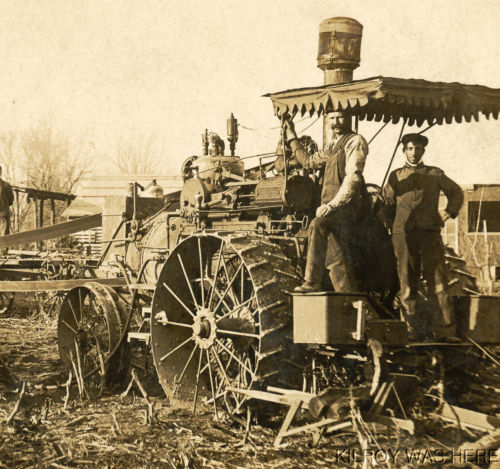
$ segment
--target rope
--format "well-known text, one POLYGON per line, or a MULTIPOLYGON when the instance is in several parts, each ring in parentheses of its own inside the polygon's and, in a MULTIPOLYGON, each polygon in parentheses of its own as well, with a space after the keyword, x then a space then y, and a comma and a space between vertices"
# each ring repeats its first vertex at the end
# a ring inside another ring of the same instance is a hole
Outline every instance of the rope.
MULTIPOLYGON (((304 132, 317 122, 319 120, 320 116, 318 116, 314 121, 303 129, 297 132, 299 134, 303 133, 304 132)), ((303 118, 302 120, 304 120, 303 118)))
MULTIPOLYGON (((240 127, 247 130, 254 131, 265 131, 272 130, 281 129, 281 124, 280 126, 265 128, 252 128, 239 123, 238 122, 238 127, 240 127)), ((309 118, 307 116, 297 121, 297 123, 301 122, 309 118)))

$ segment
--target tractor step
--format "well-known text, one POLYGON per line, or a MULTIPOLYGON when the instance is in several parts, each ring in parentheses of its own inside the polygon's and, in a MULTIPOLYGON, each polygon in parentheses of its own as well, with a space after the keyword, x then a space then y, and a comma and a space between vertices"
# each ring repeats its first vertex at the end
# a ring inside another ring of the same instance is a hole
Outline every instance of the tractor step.
POLYGON ((156 285, 154 284, 136 284, 132 283, 128 285, 128 289, 129 288, 133 290, 150 290, 152 291, 156 289, 156 285))
POLYGON ((135 341, 139 341, 143 342, 147 345, 149 345, 151 340, 151 336, 150 333, 142 332, 129 332, 127 336, 127 340, 128 342, 135 341))

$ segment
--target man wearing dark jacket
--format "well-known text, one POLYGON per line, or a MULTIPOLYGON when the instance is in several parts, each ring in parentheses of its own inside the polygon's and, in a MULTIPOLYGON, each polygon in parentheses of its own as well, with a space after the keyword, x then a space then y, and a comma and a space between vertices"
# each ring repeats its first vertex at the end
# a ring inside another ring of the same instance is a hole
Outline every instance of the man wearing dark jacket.
POLYGON ((309 242, 305 273, 305 282, 294 290, 305 293, 321 290, 321 284, 329 242, 330 244, 330 257, 328 267, 333 286, 337 292, 353 292, 358 290, 349 249, 349 240, 352 235, 352 226, 363 210, 363 190, 366 192, 362 175, 368 150, 366 140, 360 135, 351 131, 351 118, 347 113, 333 111, 326 114, 326 126, 333 134, 332 141, 321 150, 310 155, 297 138, 293 125, 289 119, 285 121, 288 140, 295 160, 306 169, 315 169, 324 168, 323 186, 321 196, 321 203, 316 212, 316 217, 311 224, 309 232, 309 242))
POLYGON ((406 158, 406 165, 392 172, 384 189, 384 197, 388 207, 392 224, 392 239, 397 261, 400 290, 400 298, 404 307, 411 340, 422 339, 422 331, 419 326, 421 319, 417 315, 416 307, 421 269, 426 287, 426 296, 431 305, 442 314, 434 331, 435 338, 453 341, 456 333, 453 313, 448 292, 448 281, 445 268, 444 249, 440 233, 441 228, 448 218, 456 218, 463 203, 463 192, 457 184, 446 176, 440 168, 423 165, 422 158, 429 139, 419 134, 407 134, 402 137, 403 148, 406 158), (439 197, 441 191, 447 196, 447 207, 443 210, 439 210, 439 197))
POLYGON ((14 199, 13 193, 11 185, 2 179, 2 169, 0 166, 0 236, 6 235, 10 233, 10 207, 13 203, 14 199))

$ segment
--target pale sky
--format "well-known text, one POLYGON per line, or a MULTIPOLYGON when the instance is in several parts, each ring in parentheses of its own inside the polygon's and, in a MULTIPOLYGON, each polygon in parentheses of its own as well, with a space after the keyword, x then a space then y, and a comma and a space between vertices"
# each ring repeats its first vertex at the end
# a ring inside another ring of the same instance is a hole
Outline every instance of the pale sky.
MULTIPOLYGON (((178 174, 181 162, 188 156, 201 153, 201 134, 205 127, 225 138, 226 120, 231 111, 244 126, 265 130, 278 124, 270 100, 260 97, 267 92, 323 84, 322 71, 316 67, 319 22, 331 16, 350 16, 364 25, 361 53, 361 65, 354 73, 355 80, 378 75, 480 84, 500 89, 500 0, 494 0, 384 0, 348 0, 344 1, 270 0, 163 0, 79 0, 0 0, 0 104, 0 125, 3 131, 26 129, 44 119, 71 136, 86 135, 86 143, 80 157, 105 163, 121 135, 154 134, 167 142, 164 167, 171 175, 178 174)), ((478 123, 434 127, 427 134, 431 140, 425 159, 426 163, 439 166, 460 183, 500 183, 499 140, 500 121, 482 121, 478 123)), ((388 126, 371 147, 366 171, 367 181, 380 183, 399 132, 400 126, 388 126)), ((274 151, 280 130, 253 132, 241 129, 237 152, 240 156, 274 151)), ((380 125, 360 122, 360 131, 369 139, 380 125)), ((307 132, 319 139, 320 127, 318 122, 307 132)), ((311 122, 305 121, 297 124, 299 130, 311 122)), ((395 165, 402 163, 400 151, 395 165)))

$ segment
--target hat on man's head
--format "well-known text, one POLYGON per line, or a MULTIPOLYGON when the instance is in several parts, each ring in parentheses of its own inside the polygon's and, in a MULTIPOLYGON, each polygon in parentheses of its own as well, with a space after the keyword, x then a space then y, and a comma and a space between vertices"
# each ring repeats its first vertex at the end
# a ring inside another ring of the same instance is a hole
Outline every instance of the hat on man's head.
POLYGON ((428 143, 428 138, 420 134, 416 133, 408 133, 410 134, 405 134, 401 139, 402 145, 406 145, 410 142, 423 144, 424 148, 428 143))

